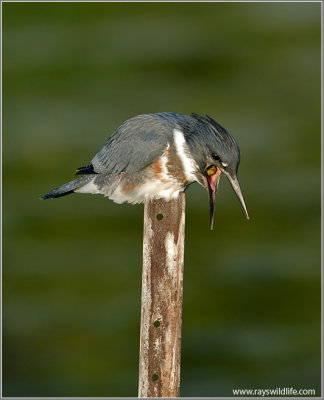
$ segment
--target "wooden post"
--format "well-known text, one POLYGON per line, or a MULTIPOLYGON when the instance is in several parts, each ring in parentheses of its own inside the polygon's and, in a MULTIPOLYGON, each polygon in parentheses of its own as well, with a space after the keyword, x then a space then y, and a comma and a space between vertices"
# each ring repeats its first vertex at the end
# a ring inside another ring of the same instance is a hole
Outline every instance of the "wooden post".
POLYGON ((140 340, 139 378, 139 390, 138 397, 180 397, 180 371, 183 283, 184 238, 185 220, 185 193, 180 193, 179 198, 168 202, 161 200, 154 200, 145 203, 144 208, 143 268, 142 275, 141 325, 140 340))

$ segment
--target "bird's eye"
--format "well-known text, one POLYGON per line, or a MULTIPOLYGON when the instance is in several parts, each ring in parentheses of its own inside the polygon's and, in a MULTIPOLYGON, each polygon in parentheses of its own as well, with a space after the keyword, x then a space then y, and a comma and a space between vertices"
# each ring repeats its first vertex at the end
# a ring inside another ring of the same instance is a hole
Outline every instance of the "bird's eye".
POLYGON ((212 156, 214 160, 220 161, 220 158, 216 153, 212 153, 212 156))

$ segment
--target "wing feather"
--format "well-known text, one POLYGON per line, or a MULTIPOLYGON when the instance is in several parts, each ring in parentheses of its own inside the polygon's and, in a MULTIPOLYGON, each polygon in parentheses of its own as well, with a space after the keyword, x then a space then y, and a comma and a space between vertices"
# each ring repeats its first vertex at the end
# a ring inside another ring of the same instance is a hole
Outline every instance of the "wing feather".
POLYGON ((109 173, 134 172, 142 169, 153 162, 156 158, 160 157, 172 138, 172 121, 157 114, 143 114, 130 119, 122 124, 107 141, 103 147, 95 156, 91 162, 95 173, 109 173))

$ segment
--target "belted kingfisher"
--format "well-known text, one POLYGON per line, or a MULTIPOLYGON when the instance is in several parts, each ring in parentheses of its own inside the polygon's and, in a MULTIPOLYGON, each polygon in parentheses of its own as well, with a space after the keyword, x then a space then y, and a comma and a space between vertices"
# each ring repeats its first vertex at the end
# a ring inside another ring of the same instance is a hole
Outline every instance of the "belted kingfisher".
POLYGON ((102 194, 118 203, 128 202, 133 204, 140 203, 152 199, 164 199, 168 201, 175 198, 193 182, 197 182, 208 190, 210 211, 210 225, 213 230, 215 197, 221 173, 225 174, 238 198, 247 218, 249 218, 247 210, 237 177, 238 166, 240 161, 240 150, 235 140, 225 129, 209 116, 204 117, 194 113, 187 115, 168 112, 138 115, 126 121, 114 132, 101 149, 94 157, 89 165, 78 168, 76 174, 83 176, 54 189, 42 197, 44 199, 61 197, 73 193, 83 193, 102 194))

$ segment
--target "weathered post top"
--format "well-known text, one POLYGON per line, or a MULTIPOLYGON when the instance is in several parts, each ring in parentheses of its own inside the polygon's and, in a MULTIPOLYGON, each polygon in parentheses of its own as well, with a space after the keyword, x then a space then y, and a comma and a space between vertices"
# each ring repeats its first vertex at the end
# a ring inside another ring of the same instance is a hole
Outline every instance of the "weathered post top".
POLYGON ((145 203, 144 216, 143 261, 142 284, 141 327, 139 373, 139 397, 178 397, 180 393, 181 328, 182 324, 183 273, 185 216, 185 193, 180 193, 179 198, 167 202, 163 200, 153 200, 145 203))

